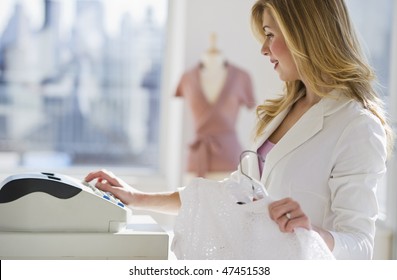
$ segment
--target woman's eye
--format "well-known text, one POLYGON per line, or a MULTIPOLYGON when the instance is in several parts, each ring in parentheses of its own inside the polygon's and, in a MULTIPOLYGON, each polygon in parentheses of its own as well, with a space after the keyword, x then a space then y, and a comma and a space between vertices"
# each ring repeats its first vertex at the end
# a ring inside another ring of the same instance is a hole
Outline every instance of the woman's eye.
POLYGON ((265 37, 268 39, 272 38, 274 35, 270 33, 269 34, 265 34, 265 37))

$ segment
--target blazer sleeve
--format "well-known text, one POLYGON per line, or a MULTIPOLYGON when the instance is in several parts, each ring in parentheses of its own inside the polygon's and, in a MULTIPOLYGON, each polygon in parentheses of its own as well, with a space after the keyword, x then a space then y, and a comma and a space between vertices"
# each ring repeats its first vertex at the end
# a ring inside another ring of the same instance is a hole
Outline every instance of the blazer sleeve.
POLYGON ((329 186, 331 193, 331 209, 335 216, 332 234, 335 242, 333 253, 337 259, 371 259, 373 254, 375 230, 375 224, 378 214, 378 204, 376 194, 377 185, 380 179, 386 171, 386 157, 387 157, 385 132, 382 125, 376 118, 369 114, 363 113, 348 124, 338 141, 334 151, 334 163, 332 172, 329 181, 329 186))

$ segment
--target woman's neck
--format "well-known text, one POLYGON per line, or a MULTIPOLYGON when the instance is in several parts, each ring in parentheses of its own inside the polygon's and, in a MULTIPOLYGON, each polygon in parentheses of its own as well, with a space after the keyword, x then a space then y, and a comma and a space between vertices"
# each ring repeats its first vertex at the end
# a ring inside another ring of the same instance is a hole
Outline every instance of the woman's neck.
POLYGON ((306 105, 307 106, 311 106, 317 103, 321 100, 321 96, 315 93, 315 91, 307 87, 305 83, 303 82, 305 85, 304 93, 302 97, 300 99, 299 97, 299 102, 306 105))
POLYGON ((310 106, 315 104, 319 102, 321 99, 322 98, 313 92, 307 91, 306 90, 306 94, 300 99, 301 102, 310 106))

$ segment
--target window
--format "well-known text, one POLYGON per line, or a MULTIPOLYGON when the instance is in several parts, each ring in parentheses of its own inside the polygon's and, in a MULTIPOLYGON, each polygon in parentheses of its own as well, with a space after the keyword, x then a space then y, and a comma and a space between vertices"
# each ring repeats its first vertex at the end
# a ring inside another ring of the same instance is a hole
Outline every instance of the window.
POLYGON ((167 12, 167 0, 1 0, 0 5, 0 155, 2 168, 27 167, 55 168, 59 167, 100 165, 138 167, 153 170, 158 169, 159 131, 163 55, 165 47, 167 12))
MULTIPOLYGON (((346 2, 354 24, 357 29, 365 50, 369 58, 371 64, 375 69, 380 85, 379 90, 386 106, 390 104, 391 94, 392 94, 390 76, 391 67, 392 41, 394 0, 382 0, 378 1, 366 0, 347 0, 346 2)), ((387 193, 388 193, 386 177, 378 189, 378 194, 380 206, 381 219, 385 220, 387 217, 387 193)), ((391 110, 388 106, 386 109, 391 110)))

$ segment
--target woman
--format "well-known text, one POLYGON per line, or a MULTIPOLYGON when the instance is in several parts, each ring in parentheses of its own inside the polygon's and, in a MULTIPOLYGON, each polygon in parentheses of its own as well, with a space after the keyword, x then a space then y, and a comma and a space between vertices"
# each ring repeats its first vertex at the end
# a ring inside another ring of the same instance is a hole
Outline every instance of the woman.
MULTIPOLYGON (((304 0, 300 1, 278 0, 258 0, 252 9, 253 29, 263 44, 261 53, 268 57, 285 86, 284 92, 281 97, 267 101, 257 108, 258 122, 254 150, 267 159, 263 165, 255 159, 250 166, 256 166, 249 171, 251 177, 261 180, 268 192, 276 201, 269 206, 269 214, 283 232, 291 232, 298 227, 317 230, 337 259, 368 259, 372 258, 375 230, 375 222, 378 212, 376 193, 377 183, 386 170, 385 162, 392 143, 392 133, 386 121, 380 102, 372 85, 374 74, 362 55, 343 0, 304 0)), ((177 213, 180 206, 179 193, 155 194, 142 193, 132 188, 109 172, 100 171, 89 174, 86 178, 87 182, 98 178, 97 187, 105 191, 110 191, 131 207, 157 211, 177 213)))

